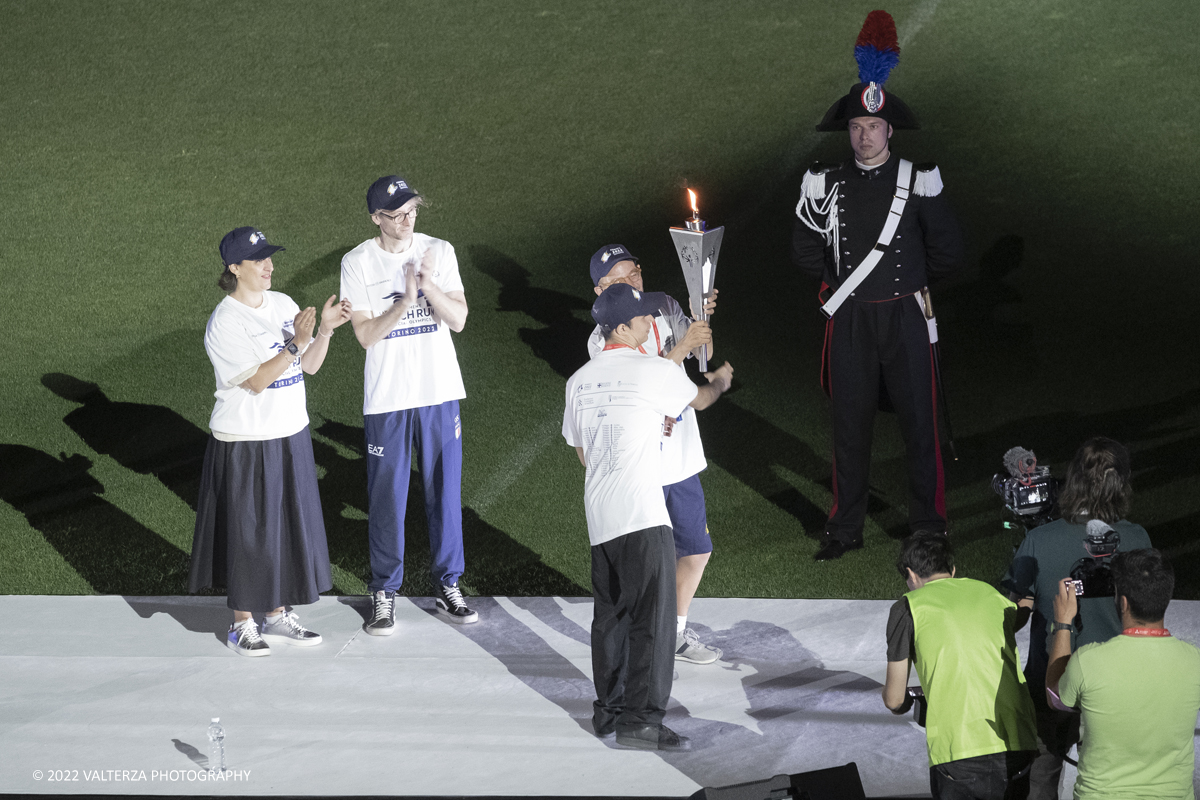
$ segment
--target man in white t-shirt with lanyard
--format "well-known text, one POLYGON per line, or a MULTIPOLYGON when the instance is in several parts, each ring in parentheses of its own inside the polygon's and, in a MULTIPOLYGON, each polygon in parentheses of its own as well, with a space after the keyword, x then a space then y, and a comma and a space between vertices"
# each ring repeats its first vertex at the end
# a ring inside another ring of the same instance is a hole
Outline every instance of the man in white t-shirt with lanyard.
MULTIPOLYGON (((720 649, 701 642, 693 629, 687 627, 688 612, 712 551, 712 544, 708 529, 704 493, 698 474, 707 466, 694 410, 689 407, 675 419, 665 420, 663 447, 663 490, 671 520, 676 552, 676 593, 677 615, 675 659, 697 664, 711 664, 723 656, 720 649)), ((674 299, 662 292, 644 293, 640 262, 623 244, 611 244, 599 249, 590 260, 590 272, 597 296, 616 283, 625 283, 642 293, 655 308, 653 324, 643 351, 674 361, 683 372, 683 362, 701 347, 707 347, 711 358, 711 330, 708 323, 690 319, 674 299)), ((588 340, 589 355, 594 358, 604 347, 604 336, 598 325, 588 340)), ((715 296, 705 303, 705 313, 711 315, 715 309, 715 296)))
POLYGON ((664 417, 677 418, 685 408, 705 409, 729 388, 733 371, 729 363, 707 376, 709 383, 698 388, 676 364, 643 350, 659 309, 634 288, 621 282, 606 289, 593 304, 592 315, 605 335, 603 350, 572 376, 566 388, 563 434, 586 468, 584 501, 591 549, 594 614, 591 635, 593 677, 598 699, 594 702, 593 729, 601 738, 615 731, 617 744, 648 750, 682 750, 688 741, 662 724, 672 683, 675 610, 675 549, 670 518, 662 489, 664 417))
POLYGON ((341 294, 352 302, 351 322, 360 344, 366 349, 364 417, 369 497, 368 527, 373 611, 363 630, 375 636, 394 633, 394 597, 403 580, 404 520, 414 445, 420 458, 431 551, 431 568, 437 611, 459 625, 478 621, 478 614, 467 606, 457 583, 464 570, 461 499, 462 431, 458 401, 466 396, 450 332, 463 330, 468 311, 454 248, 449 243, 414 231, 414 222, 423 199, 400 176, 386 176, 374 182, 367 192, 368 212, 380 232, 345 255, 341 268, 341 294))

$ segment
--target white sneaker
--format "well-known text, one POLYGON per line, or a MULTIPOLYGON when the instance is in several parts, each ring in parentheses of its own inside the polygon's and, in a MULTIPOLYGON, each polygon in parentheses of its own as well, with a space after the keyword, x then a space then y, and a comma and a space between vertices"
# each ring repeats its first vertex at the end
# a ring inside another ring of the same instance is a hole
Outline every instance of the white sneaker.
POLYGON ((699 664, 710 664, 720 659, 723 654, 721 649, 704 644, 699 641, 698 636, 692 628, 686 628, 682 633, 677 634, 675 654, 675 660, 699 664))
POLYGON ((269 617, 265 618, 261 636, 270 644, 285 644, 305 647, 318 645, 322 643, 322 638, 320 634, 307 630, 298 621, 297 615, 292 611, 285 611, 273 619, 269 617))
POLYGON ((226 641, 227 646, 242 656, 257 657, 269 656, 271 653, 268 645, 260 635, 256 624, 252 618, 240 623, 236 623, 230 626, 226 641))

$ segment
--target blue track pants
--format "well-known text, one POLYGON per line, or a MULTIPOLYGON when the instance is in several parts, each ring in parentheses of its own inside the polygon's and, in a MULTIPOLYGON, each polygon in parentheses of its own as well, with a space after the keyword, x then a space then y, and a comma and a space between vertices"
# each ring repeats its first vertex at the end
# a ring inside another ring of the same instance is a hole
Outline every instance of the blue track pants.
POLYGON ((435 584, 455 584, 464 570, 461 497, 462 442, 458 400, 452 400, 438 405, 364 416, 369 503, 368 528, 371 577, 368 587, 371 592, 399 590, 403 580, 404 524, 410 476, 415 448, 424 485, 424 494, 430 541, 432 578, 435 584))

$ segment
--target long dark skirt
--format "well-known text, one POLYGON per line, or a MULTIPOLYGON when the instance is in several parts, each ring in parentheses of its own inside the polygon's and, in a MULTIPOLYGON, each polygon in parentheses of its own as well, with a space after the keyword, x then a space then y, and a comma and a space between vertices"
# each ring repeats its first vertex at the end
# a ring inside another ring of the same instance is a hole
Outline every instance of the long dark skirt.
POLYGON ((193 593, 209 587, 226 588, 229 608, 244 611, 269 611, 281 606, 314 603, 320 592, 332 589, 331 573, 309 429, 305 429, 289 437, 258 441, 221 442, 210 435, 203 464, 188 590, 193 593))

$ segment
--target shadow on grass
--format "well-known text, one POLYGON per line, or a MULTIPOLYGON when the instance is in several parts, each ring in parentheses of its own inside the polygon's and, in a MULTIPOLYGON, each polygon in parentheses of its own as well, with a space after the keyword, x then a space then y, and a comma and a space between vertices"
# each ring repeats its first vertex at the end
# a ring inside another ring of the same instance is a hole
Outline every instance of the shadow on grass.
MULTIPOLYGON (((538 553, 484 520, 471 507, 463 506, 463 534, 467 568, 461 581, 473 595, 591 595, 588 591, 543 561, 538 553)), ((320 485, 331 562, 368 583, 370 576, 368 549, 366 473, 364 458, 350 459, 342 456, 331 446, 314 440, 314 453, 317 463, 326 470, 320 485)), ((422 478, 414 470, 410 479, 405 526, 405 579, 399 593, 408 596, 428 596, 432 590, 430 555, 422 478)), ((363 428, 327 420, 314 431, 360 454, 365 449, 363 428)))
MULTIPOLYGON (((820 540, 828 513, 779 474, 781 469, 814 483, 830 487, 830 467, 828 459, 817 456, 805 442, 760 416, 725 398, 699 414, 706 455, 778 508, 796 519, 810 538, 820 540)), ((587 340, 595 326, 576 317, 575 312, 590 310, 590 305, 576 296, 530 285, 530 272, 510 258, 484 245, 468 249, 474 266, 501 284, 499 311, 523 313, 545 326, 539 329, 519 328, 518 335, 533 353, 561 376, 568 377, 587 361, 587 340)), ((870 496, 868 513, 882 511, 888 507, 874 491, 870 496)))
POLYGON ((59 397, 82 405, 66 415, 63 420, 93 451, 111 457, 123 467, 139 474, 153 475, 195 511, 197 507, 199 480, 208 434, 173 410, 163 406, 111 401, 97 384, 84 381, 62 373, 46 373, 41 380, 42 384, 59 397))
POLYGON ((590 319, 591 303, 577 296, 534 286, 530 282, 530 272, 515 261, 491 247, 478 245, 466 248, 473 266, 500 284, 498 312, 520 312, 541 324, 540 328, 520 327, 517 334, 536 357, 544 361, 560 376, 568 378, 588 360, 587 341, 595 326, 590 319))
MULTIPOLYGON (((331 277, 340 279, 340 266, 342 259, 355 245, 336 248, 309 263, 291 274, 281 273, 285 279, 281 284, 288 295, 295 295, 331 277)), ((297 301, 301 306, 314 305, 319 311, 325 299, 316 300, 307 297, 305 302, 297 301)))
POLYGON ((92 464, 86 456, 61 454, 58 458, 26 445, 0 444, 0 498, 25 515, 29 523, 98 594, 182 594, 185 590, 189 564, 188 555, 100 496, 104 487, 88 472, 92 464))

